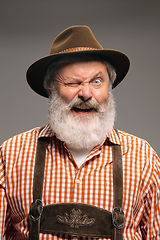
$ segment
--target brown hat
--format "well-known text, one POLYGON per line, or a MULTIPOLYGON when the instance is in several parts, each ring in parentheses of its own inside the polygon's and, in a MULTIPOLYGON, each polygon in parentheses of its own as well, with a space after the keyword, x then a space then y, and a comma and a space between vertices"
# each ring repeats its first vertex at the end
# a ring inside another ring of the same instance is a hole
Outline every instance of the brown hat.
POLYGON ((46 73, 48 66, 54 61, 65 55, 65 56, 69 55, 68 56, 79 53, 87 54, 90 53, 94 55, 102 56, 106 61, 110 62, 115 69, 117 76, 113 85, 113 88, 117 86, 123 79, 129 70, 130 62, 127 56, 121 52, 114 50, 107 49, 103 49, 102 47, 95 38, 90 28, 86 26, 73 26, 68 28, 63 31, 56 37, 51 46, 50 53, 49 55, 36 61, 28 68, 26 76, 27 76, 27 80, 31 88, 37 93, 45 97, 48 97, 47 93, 43 85, 44 77, 46 73))

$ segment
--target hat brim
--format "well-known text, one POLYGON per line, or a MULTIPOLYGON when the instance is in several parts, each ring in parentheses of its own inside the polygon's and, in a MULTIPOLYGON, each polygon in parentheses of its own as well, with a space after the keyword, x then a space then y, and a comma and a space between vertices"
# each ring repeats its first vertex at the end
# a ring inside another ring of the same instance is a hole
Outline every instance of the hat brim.
POLYGON ((65 55, 65 56, 69 56, 75 54, 91 54, 101 56, 112 65, 115 69, 117 75, 114 83, 112 87, 113 88, 114 88, 123 80, 126 75, 128 71, 130 66, 130 62, 129 59, 124 53, 114 50, 102 49, 104 50, 93 50, 73 52, 59 53, 52 55, 47 56, 40 59, 33 63, 28 69, 26 75, 29 86, 37 93, 42 96, 47 97, 48 97, 48 95, 43 85, 44 79, 47 69, 52 62, 60 58, 65 55))

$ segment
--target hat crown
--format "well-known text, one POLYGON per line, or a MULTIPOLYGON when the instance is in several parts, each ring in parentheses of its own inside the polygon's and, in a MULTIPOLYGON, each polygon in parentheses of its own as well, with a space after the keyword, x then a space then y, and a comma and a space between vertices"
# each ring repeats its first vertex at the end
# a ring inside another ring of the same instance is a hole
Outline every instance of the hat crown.
POLYGON ((93 33, 89 27, 87 26, 74 26, 66 29, 57 36, 53 42, 51 46, 50 53, 50 55, 57 53, 59 53, 69 49, 80 48, 84 48, 103 49, 102 47, 96 39, 93 33))

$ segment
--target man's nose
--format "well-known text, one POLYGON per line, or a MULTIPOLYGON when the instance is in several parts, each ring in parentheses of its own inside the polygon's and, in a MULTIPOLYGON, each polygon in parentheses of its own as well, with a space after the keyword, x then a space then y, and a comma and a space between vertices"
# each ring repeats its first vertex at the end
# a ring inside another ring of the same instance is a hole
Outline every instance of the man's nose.
POLYGON ((91 87, 89 83, 84 83, 86 84, 82 84, 80 85, 80 89, 78 93, 78 97, 85 99, 83 100, 88 100, 92 98, 92 94, 91 87))

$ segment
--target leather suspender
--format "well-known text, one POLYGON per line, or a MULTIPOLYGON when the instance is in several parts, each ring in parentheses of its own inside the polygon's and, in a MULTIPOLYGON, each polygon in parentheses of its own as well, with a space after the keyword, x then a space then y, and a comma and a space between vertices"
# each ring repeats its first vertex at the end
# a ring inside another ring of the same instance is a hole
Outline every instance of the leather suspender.
POLYGON ((114 227, 114 232, 115 240, 119 240, 123 239, 122 229, 124 224, 124 214, 121 208, 122 208, 123 196, 123 178, 122 161, 121 146, 119 145, 114 145, 112 146, 113 168, 113 197, 114 197, 113 201, 113 205, 114 209, 112 214, 112 219, 114 223, 114 219, 113 218, 115 218, 117 219, 117 223, 114 224, 115 228, 114 227))
MULTIPOLYGON (((42 198, 43 184, 44 174, 45 164, 46 146, 48 138, 39 138, 37 144, 37 148, 36 155, 34 172, 33 189, 33 202, 30 209, 29 218, 30 226, 29 239, 32 240, 37 240, 39 239, 40 221, 40 217, 42 210, 42 204, 41 200, 42 198), (31 217, 34 216, 34 218, 31 217)), ((42 130, 41 128, 40 131, 42 130)))
MULTIPOLYGON (((33 202, 31 205, 29 216, 30 227, 29 238, 31 240, 39 240, 40 224, 41 216, 43 209, 42 203, 41 199, 42 199, 43 184, 45 164, 45 158, 46 150, 47 138, 42 138, 38 139, 36 155, 34 174, 33 189, 33 202)), ((110 213, 112 217, 111 224, 115 227, 112 227, 113 231, 112 235, 114 240, 122 240, 123 238, 122 230, 124 223, 124 214, 122 210, 121 211, 122 206, 123 196, 123 179, 122 160, 121 147, 120 145, 112 144, 113 167, 113 188, 114 200, 113 205, 114 209, 112 213, 111 213, 107 211, 107 214, 110 213)), ((118 132, 115 128, 115 130, 118 136, 118 132)), ((47 209, 45 205, 44 210, 46 210, 47 209)))

